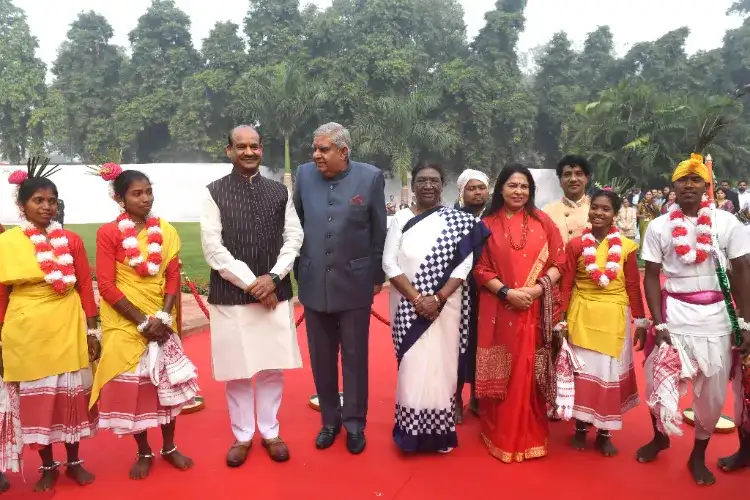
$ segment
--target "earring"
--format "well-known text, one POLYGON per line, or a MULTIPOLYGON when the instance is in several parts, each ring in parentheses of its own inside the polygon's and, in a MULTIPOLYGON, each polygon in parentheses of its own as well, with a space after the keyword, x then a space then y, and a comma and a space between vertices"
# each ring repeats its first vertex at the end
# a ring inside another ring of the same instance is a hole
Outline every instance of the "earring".
POLYGON ((118 202, 119 209, 121 213, 125 212, 124 202, 118 202))

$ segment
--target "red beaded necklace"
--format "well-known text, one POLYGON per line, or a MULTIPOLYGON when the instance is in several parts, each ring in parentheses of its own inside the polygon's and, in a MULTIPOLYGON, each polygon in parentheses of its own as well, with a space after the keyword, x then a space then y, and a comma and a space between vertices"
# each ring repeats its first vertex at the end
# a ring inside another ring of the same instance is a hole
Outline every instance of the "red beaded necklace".
POLYGON ((520 243, 516 243, 513 239, 509 229, 506 234, 510 245, 514 250, 522 250, 525 246, 527 242, 528 230, 528 212, 523 208, 522 218, 522 232, 521 239, 520 243))

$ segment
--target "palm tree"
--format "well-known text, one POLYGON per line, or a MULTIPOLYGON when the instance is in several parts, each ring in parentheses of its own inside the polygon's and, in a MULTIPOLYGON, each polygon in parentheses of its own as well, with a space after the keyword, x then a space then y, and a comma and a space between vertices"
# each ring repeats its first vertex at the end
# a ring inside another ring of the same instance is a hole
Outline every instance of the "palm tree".
POLYGON ((408 177, 420 149, 425 148, 434 154, 443 155, 448 153, 458 144, 458 138, 451 128, 440 122, 429 118, 429 113, 437 109, 440 103, 440 96, 415 91, 405 95, 383 97, 377 100, 371 113, 358 113, 353 129, 357 146, 363 155, 383 154, 390 158, 392 172, 400 177, 402 186, 402 202, 408 202, 408 177))
POLYGON ((328 92, 326 87, 320 80, 310 79, 300 63, 292 60, 270 67, 245 73, 231 92, 244 108, 244 114, 254 117, 267 130, 275 132, 284 139, 285 153, 285 164, 284 183, 291 189, 291 173, 290 140, 298 129, 311 119, 326 101, 328 92))

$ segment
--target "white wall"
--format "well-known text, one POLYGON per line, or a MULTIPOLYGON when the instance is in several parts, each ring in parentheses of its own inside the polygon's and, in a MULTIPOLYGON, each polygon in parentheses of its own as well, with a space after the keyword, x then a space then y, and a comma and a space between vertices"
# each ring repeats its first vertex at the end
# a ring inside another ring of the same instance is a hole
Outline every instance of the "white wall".
MULTIPOLYGON (((123 165, 124 169, 136 169, 145 173, 151 178, 155 193, 154 212, 172 222, 198 221, 200 205, 199 200, 202 189, 209 183, 227 174, 231 169, 231 164, 141 164, 137 165, 123 165)), ((119 214, 117 205, 109 197, 107 183, 98 177, 90 175, 88 169, 81 165, 63 166, 61 171, 52 177, 58 188, 60 196, 65 202, 65 224, 102 223, 113 220, 119 214)), ((15 203, 15 187, 7 184, 7 176, 13 170, 27 168, 23 166, 3 166, 0 181, 0 224, 18 224, 18 213, 15 203)), ((532 170, 537 186, 537 206, 541 207, 562 195, 554 170, 532 170)), ((450 179, 444 190, 443 203, 451 207, 457 198, 456 179, 450 179)), ((400 183, 398 179, 388 179, 386 185, 386 201, 392 194, 398 202, 400 198, 400 183)), ((262 174, 281 181, 282 172, 272 173, 262 166, 262 174)))

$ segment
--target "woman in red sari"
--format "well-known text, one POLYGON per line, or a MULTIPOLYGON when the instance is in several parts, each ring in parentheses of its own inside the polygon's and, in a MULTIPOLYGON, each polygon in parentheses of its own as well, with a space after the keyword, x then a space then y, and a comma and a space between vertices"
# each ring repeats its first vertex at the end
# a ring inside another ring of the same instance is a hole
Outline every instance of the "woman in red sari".
POLYGON ((476 389, 479 400, 482 438, 491 455, 506 463, 521 462, 527 459, 544 457, 547 453, 548 421, 546 411, 547 403, 555 404, 555 387, 552 353, 552 330, 557 321, 553 308, 553 285, 561 278, 558 269, 566 261, 560 232, 550 218, 534 205, 535 183, 530 171, 521 165, 506 166, 499 174, 491 202, 483 220, 492 233, 474 270, 474 276, 480 289, 476 389))

